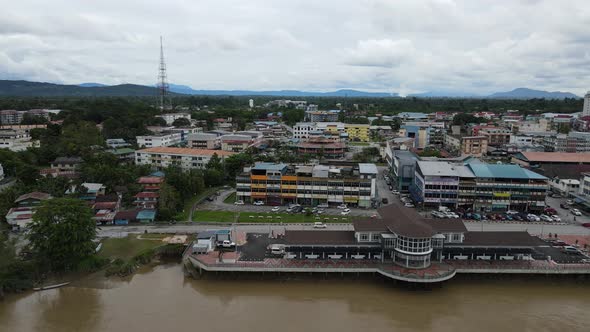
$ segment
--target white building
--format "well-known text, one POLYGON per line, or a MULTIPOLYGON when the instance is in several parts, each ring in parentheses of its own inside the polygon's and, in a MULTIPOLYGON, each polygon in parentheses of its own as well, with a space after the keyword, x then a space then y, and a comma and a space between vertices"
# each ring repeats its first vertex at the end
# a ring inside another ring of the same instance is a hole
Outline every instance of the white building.
POLYGON ((167 125, 172 125, 172 123, 176 120, 181 118, 185 118, 190 121, 191 119, 191 114, 189 113, 167 113, 159 115, 155 116, 158 117, 163 118, 166 122, 167 125))
POLYGON ((210 149, 208 150, 218 149, 222 146, 219 138, 216 134, 210 133, 198 133, 196 134, 192 134, 188 136, 188 147, 192 148, 201 149, 210 149))
POLYGON ((15 152, 24 151, 29 148, 39 146, 39 141, 32 140, 29 134, 25 132, 12 130, 0 130, 0 148, 5 148, 15 152))
POLYGON ((185 148, 161 147, 154 147, 150 148, 139 150, 135 152, 135 163, 138 165, 149 165, 155 168, 160 169, 166 168, 173 165, 177 165, 184 170, 193 169, 204 169, 209 162, 212 156, 216 154, 221 160, 236 153, 218 150, 208 150, 185 148))
POLYGON ((580 180, 574 179, 563 179, 555 178, 550 181, 549 184, 552 191, 557 192, 567 197, 571 194, 578 194, 580 190, 580 180))
POLYGON ((314 130, 315 130, 315 123, 309 122, 297 122, 293 127, 293 136, 294 138, 303 139, 309 138, 310 132, 314 130))
POLYGON ((124 139, 118 138, 114 138, 116 139, 107 139, 106 141, 106 145, 111 148, 114 149, 116 149, 131 146, 131 144, 127 143, 124 139))
POLYGON ((586 95, 584 97, 584 102, 583 107, 582 116, 589 116, 590 114, 590 91, 588 91, 586 95))
POLYGON ((141 147, 151 148, 152 147, 166 147, 180 144, 182 141, 182 133, 177 132, 175 133, 160 134, 154 135, 138 136, 136 137, 138 146, 141 147))
POLYGON ((5 177, 4 174, 3 166, 0 163, 0 180, 1 182, 4 178, 5 177))
POLYGON ((254 106, 254 100, 253 99, 249 99, 249 108, 253 108, 254 106))

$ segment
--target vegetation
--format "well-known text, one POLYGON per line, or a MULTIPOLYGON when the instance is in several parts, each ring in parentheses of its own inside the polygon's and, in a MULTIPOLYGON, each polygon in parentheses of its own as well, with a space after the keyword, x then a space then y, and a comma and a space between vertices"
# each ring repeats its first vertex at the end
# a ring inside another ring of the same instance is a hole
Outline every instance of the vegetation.
POLYGON ((96 245, 93 241, 96 235, 96 225, 92 218, 92 212, 86 203, 80 200, 67 198, 55 198, 43 202, 37 209, 33 217, 33 221, 30 225, 28 238, 35 256, 41 263, 52 271, 74 270, 80 262, 94 253, 96 245))
MULTIPOLYGON (((137 239, 138 235, 130 235, 124 238, 109 238, 102 241, 102 247, 98 255, 100 257, 126 260, 138 255, 143 252, 149 249, 153 249, 162 245, 162 242, 153 240, 145 240, 137 239)), ((146 234, 141 237, 154 235, 152 234, 146 234)))
POLYGON ((196 211, 193 215, 193 222, 208 222, 231 223, 235 222, 246 223, 301 223, 299 222, 311 223, 319 221, 326 222, 350 222, 351 218, 347 216, 325 215, 321 215, 315 216, 311 214, 266 213, 245 212, 215 211, 204 210, 200 211, 196 211))

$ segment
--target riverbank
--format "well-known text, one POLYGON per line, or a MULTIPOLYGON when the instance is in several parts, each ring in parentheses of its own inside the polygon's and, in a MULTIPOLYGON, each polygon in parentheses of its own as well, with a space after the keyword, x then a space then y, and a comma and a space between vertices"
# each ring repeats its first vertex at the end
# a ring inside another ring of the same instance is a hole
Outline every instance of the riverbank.
POLYGON ((52 332, 75 331, 121 331, 125 330, 156 331, 166 330, 173 326, 178 329, 193 329, 196 325, 203 329, 250 332, 280 329, 287 332, 327 330, 350 331, 475 331, 586 331, 590 323, 590 318, 586 312, 590 304, 590 284, 583 282, 565 282, 534 277, 530 279, 515 276, 509 280, 480 278, 469 279, 459 276, 432 291, 414 287, 400 287, 396 284, 350 275, 343 280, 336 277, 326 279, 302 277, 288 281, 268 279, 232 280, 222 276, 197 280, 185 277, 181 266, 176 264, 142 267, 134 276, 123 278, 107 278, 93 275, 60 289, 12 295, 0 304, 0 319, 3 329, 10 331, 37 331, 52 332), (313 319, 299 319, 295 317, 313 317, 313 319))

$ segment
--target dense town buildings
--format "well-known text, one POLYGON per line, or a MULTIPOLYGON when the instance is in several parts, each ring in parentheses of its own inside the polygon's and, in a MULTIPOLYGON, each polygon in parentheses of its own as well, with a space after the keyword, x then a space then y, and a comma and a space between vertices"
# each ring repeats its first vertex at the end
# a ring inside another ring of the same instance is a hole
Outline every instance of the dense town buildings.
POLYGON ((360 207, 371 207, 376 197, 376 185, 377 169, 374 164, 357 164, 353 166, 339 166, 317 165, 312 166, 263 163, 257 163, 236 177, 237 199, 250 203, 260 200, 269 205, 284 205, 290 203, 296 203, 308 206, 316 206, 322 204, 333 206, 343 204, 360 207))
POLYGON ((215 154, 222 160, 226 157, 234 154, 234 152, 223 151, 219 150, 209 150, 185 148, 163 147, 154 147, 152 148, 143 149, 135 151, 135 163, 138 165, 149 165, 156 169, 162 169, 174 165, 178 166, 182 169, 204 169, 211 158, 215 154))

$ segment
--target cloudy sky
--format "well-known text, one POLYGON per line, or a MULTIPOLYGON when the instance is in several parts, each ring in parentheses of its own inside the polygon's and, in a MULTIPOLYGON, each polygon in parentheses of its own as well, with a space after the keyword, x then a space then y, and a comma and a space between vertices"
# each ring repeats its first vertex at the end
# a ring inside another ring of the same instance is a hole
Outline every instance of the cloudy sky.
POLYGON ((163 36, 170 83, 189 85, 196 89, 299 89, 324 91, 342 88, 407 93, 431 91, 450 91, 472 93, 486 93, 523 87, 574 92, 581 95, 590 88, 590 7, 587 0, 574 1, 512 0, 256 0, 137 0, 38 0, 0 1, 0 78, 30 80, 74 84, 85 82, 155 84, 159 54, 159 35, 163 36))

